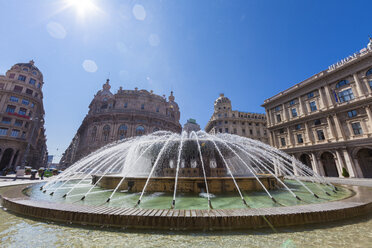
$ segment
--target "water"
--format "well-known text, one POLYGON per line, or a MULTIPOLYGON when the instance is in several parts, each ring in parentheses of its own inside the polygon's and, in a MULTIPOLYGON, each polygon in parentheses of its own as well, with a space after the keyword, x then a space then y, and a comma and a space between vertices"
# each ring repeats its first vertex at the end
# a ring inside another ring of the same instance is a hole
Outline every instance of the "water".
POLYGON ((148 231, 102 228, 96 228, 57 224, 52 222, 42 222, 38 220, 23 218, 9 213, 0 209, 0 247, 10 247, 14 248, 33 247, 151 247, 225 247, 282 248, 292 248, 297 247, 316 248, 323 247, 332 248, 351 247, 362 248, 371 247, 372 239, 372 214, 365 216, 331 223, 306 226, 299 226, 287 228, 277 228, 277 232, 267 229, 240 231, 208 232, 183 232, 161 231, 148 231))

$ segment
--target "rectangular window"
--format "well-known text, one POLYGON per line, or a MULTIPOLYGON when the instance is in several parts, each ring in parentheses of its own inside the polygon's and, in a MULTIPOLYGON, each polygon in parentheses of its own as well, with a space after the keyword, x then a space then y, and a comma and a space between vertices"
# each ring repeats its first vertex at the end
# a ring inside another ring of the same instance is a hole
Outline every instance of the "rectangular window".
POLYGON ((144 109, 144 104, 141 104, 141 109, 144 109))
POLYGON ((291 106, 295 104, 296 103, 295 99, 294 99, 290 101, 289 104, 291 106))
POLYGON ((26 94, 32 95, 33 93, 34 92, 30 89, 26 89, 26 94))
POLYGON ((124 103, 124 108, 127 108, 128 107, 128 103, 126 103, 128 102, 124 103))
POLYGON ((275 111, 280 111, 280 106, 276 106, 275 109, 275 111))
POLYGON ((348 111, 348 117, 352 118, 353 117, 357 116, 357 111, 355 110, 351 110, 353 111, 348 111))
POLYGON ((297 134, 297 142, 300 144, 304 143, 303 142, 302 134, 297 134))
POLYGON ((276 114, 277 122, 281 122, 281 115, 279 113, 277 116, 276 114))
POLYGON ((41 84, 39 83, 38 82, 37 88, 40 89, 41 88, 41 84))
POLYGON ((31 106, 31 108, 34 108, 34 103, 32 101, 31 106))
POLYGON ((6 109, 6 112, 10 113, 14 113, 16 108, 16 107, 12 105, 8 105, 6 109))
POLYGON ((260 136, 260 130, 257 130, 257 135, 260 136))
POLYGON ((280 129, 279 132, 281 134, 285 133, 284 132, 284 129, 280 129))
POLYGON ((220 128, 219 131, 219 133, 222 133, 222 128, 220 128))
POLYGON ((245 129, 242 129, 242 133, 245 134, 246 133, 245 129))
POLYGON ((26 80, 26 76, 22 75, 19 75, 18 78, 18 80, 25 82, 26 80))
POLYGON ((5 117, 2 118, 2 123, 5 124, 10 124, 11 122, 11 118, 5 117))
POLYGON ((26 136, 26 132, 23 131, 22 134, 21 138, 23 138, 23 140, 26 136))
POLYGON ((0 89, 4 89, 4 85, 6 85, 4 83, 0 83, 0 89))
POLYGON ((235 127, 233 130, 234 134, 237 134, 237 129, 235 127))
POLYGON ((280 141, 281 139, 281 146, 286 146, 286 143, 285 138, 281 138, 280 141))
POLYGON ((225 128, 225 133, 228 133, 228 128, 225 128))
POLYGON ((253 131, 254 130, 250 129, 250 135, 253 135, 253 131))
POLYGON ((7 134, 8 129, 6 128, 0 128, 0 136, 6 136, 7 134))
POLYGON ((358 135, 363 134, 362 128, 361 127, 360 122, 358 122, 350 124, 352 125, 352 127, 354 135, 358 135))
POLYGON ((157 107, 156 110, 156 112, 159 112, 159 107, 157 107))
POLYGON ((296 130, 300 130, 301 128, 301 124, 297 124, 295 127, 296 130))
POLYGON ((29 105, 29 101, 25 99, 22 99, 22 104, 27 105, 29 105))
POLYGON ((23 108, 20 108, 18 112, 18 114, 22 115, 26 115, 27 109, 23 108))
POLYGON ((10 75, 9 73, 9 77, 10 79, 14 79, 15 77, 15 73, 11 73, 10 75))
POLYGON ((32 78, 30 78, 29 83, 29 84, 34 85, 36 84, 36 80, 32 78))
POLYGON ((18 137, 18 136, 20 132, 21 131, 17 130, 13 129, 11 132, 11 136, 14 137, 18 137))
POLYGON ((34 96, 37 97, 38 97, 38 93, 35 92, 34 96))
POLYGON ((19 120, 16 120, 14 124, 16 126, 21 127, 23 125, 23 121, 19 120))
POLYGON ((316 119, 314 122, 314 125, 320 125, 321 124, 321 120, 320 119, 316 119))
POLYGON ((317 102, 313 101, 309 103, 311 112, 318 110, 317 109, 316 103, 317 102))
POLYGON ((292 117, 297 117, 297 112, 296 108, 294 108, 290 111, 292 111, 292 117))
POLYGON ((15 85, 13 91, 19 93, 21 93, 23 89, 23 87, 19 86, 16 85, 16 87, 15 85))
POLYGON ((17 97, 13 96, 11 96, 9 100, 9 101, 14 102, 18 102, 19 99, 17 97))
POLYGON ((226 124, 228 124, 228 121, 223 122, 226 124))
POLYGON ((372 79, 370 82, 369 80, 369 85, 372 90, 372 79))
POLYGON ((323 130, 317 130, 317 134, 318 138, 319 141, 324 140, 325 140, 325 138, 323 130))
POLYGON ((312 98, 313 96, 314 98, 314 92, 311 92, 307 94, 308 99, 312 98))
POLYGON ((354 97, 353 92, 351 88, 344 90, 338 93, 338 97, 340 102, 347 102, 354 99, 354 97))

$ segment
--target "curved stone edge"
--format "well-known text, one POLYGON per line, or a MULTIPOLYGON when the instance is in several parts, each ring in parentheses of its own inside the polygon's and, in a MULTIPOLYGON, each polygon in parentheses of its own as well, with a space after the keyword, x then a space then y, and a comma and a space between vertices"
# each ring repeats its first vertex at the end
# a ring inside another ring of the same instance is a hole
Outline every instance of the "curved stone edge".
POLYGON ((217 230, 248 229, 269 227, 268 221, 275 227, 299 225, 329 222, 353 217, 365 214, 372 211, 372 188, 356 186, 343 186, 354 191, 355 195, 349 198, 332 202, 284 207, 253 209, 226 209, 204 210, 182 210, 160 209, 119 208, 99 206, 88 206, 73 204, 66 204, 36 201, 32 200, 21 192, 27 187, 25 185, 11 187, 0 196, 1 200, 3 206, 12 212, 26 216, 38 218, 51 221, 87 225, 131 228, 148 229, 185 230, 217 230))

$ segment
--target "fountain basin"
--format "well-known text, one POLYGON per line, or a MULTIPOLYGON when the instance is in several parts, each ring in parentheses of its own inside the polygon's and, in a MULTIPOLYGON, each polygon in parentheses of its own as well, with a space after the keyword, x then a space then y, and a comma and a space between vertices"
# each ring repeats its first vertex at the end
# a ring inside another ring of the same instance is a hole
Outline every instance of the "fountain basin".
POLYGON ((333 221, 352 217, 365 214, 372 211, 372 189, 367 187, 355 186, 342 186, 351 190, 355 193, 351 197, 337 201, 315 204, 309 204, 285 207, 279 207, 255 209, 250 208, 238 209, 183 210, 171 209, 152 209, 130 208, 121 208, 102 206, 89 206, 85 205, 60 203, 34 200, 22 192, 27 188, 25 185, 9 187, 1 196, 2 206, 13 212, 27 216, 48 220, 68 223, 131 228, 169 229, 188 230, 212 230, 243 229, 267 227, 271 225, 275 227, 319 223, 333 221))
MULTIPOLYGON (((186 193, 201 193, 206 192, 205 181, 204 177, 178 177, 177 192, 186 193)), ((208 188, 210 193, 216 194, 218 193, 233 192, 237 192, 234 182, 231 177, 207 177, 208 188)), ((147 192, 174 192, 175 179, 174 177, 152 177, 146 189, 147 192)), ((105 189, 115 189, 122 179, 122 176, 118 175, 92 175, 92 184, 98 182, 97 185, 105 189)), ((147 177, 126 177, 119 187, 118 190, 127 190, 130 192, 141 192, 146 184, 147 177)), ((240 190, 247 191, 262 191, 263 188, 255 177, 235 177, 236 182, 239 186, 240 190)), ((273 190, 281 187, 276 178, 269 175, 258 175, 257 177, 268 190, 273 190)), ((277 177, 282 180, 284 177, 277 177)))

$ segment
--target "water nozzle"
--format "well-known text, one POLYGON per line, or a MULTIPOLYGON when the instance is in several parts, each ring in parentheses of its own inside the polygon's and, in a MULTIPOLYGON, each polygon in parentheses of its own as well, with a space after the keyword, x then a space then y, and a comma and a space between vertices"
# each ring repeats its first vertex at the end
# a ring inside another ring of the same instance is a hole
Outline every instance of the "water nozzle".
POLYGON ((43 188, 43 186, 41 186, 40 189, 41 191, 43 188))
POLYGON ((331 196, 328 192, 324 192, 327 194, 325 195, 331 196))
POLYGON ((213 209, 213 207, 211 203, 210 199, 208 199, 208 205, 210 209, 213 209))
POLYGON ((50 195, 52 196, 54 193, 55 192, 51 192, 50 195))
POLYGON ((295 198, 300 201, 301 201, 301 198, 297 196, 295 198))
POLYGON ((279 203, 274 199, 276 198, 271 197, 271 200, 275 203, 279 203))
POLYGON ((61 197, 66 198, 67 194, 65 194, 61 197))
POLYGON ((106 201, 107 203, 110 202, 111 198, 108 198, 106 201))
POLYGON ((248 205, 245 199, 243 197, 242 200, 244 204, 244 205, 248 206, 248 205))
POLYGON ((46 193, 46 190, 44 190, 43 193, 46 193))
POLYGON ((86 196, 84 196, 80 199, 83 200, 84 200, 86 196))
POLYGON ((313 193, 314 197, 319 198, 319 196, 314 193, 314 195, 313 193))
POLYGON ((337 194, 337 191, 333 190, 334 193, 337 194))
POLYGON ((338 190, 338 189, 335 185, 334 188, 337 192, 338 190))

